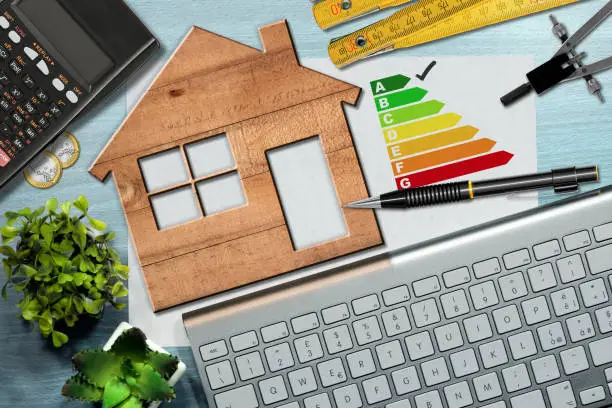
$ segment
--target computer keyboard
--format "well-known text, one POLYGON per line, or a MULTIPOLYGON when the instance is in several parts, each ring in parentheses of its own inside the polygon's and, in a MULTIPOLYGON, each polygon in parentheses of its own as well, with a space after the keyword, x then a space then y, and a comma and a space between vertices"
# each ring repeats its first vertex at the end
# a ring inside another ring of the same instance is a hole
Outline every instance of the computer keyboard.
POLYGON ((381 256, 240 299, 183 315, 210 408, 354 408, 365 407, 388 408, 552 408, 612 406, 612 306, 610 302, 612 278, 612 186, 395 253, 381 256))

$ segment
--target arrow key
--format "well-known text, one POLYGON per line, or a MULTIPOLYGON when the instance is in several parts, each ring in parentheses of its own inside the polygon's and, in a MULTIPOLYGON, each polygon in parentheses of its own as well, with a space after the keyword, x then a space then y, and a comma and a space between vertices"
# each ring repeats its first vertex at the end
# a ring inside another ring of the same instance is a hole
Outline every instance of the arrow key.
POLYGON ((577 406, 571 384, 568 380, 564 382, 560 383, 547 387, 547 392, 550 402, 552 408, 571 408, 577 406))

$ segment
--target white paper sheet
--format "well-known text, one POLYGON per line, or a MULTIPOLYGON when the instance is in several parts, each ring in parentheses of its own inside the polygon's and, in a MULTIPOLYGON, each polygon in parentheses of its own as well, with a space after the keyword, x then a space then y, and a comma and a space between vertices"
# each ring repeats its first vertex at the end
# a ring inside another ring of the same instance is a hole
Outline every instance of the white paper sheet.
MULTIPOLYGON (((478 179, 500 177, 537 171, 536 129, 535 97, 530 97, 509 109, 504 109, 498 99, 512 87, 504 80, 518 72, 529 72, 534 65, 532 57, 507 56, 493 57, 450 57, 428 58, 388 56, 357 64, 344 70, 337 70, 328 59, 304 59, 301 64, 360 86, 363 90, 358 106, 345 108, 370 192, 377 195, 397 188, 370 87, 370 81, 397 74, 402 74, 413 78, 406 88, 417 86, 429 91, 425 100, 435 99, 446 103, 440 114, 453 112, 463 116, 458 126, 470 125, 480 129, 477 138, 488 138, 497 142, 492 151, 506 150, 515 156, 507 165, 461 178, 478 179), (438 62, 423 82, 416 78, 433 60, 438 62)), ((465 228, 537 206, 537 195, 519 198, 500 197, 446 206, 407 211, 379 211, 377 215, 386 246, 361 252, 303 270, 290 273, 266 282, 264 286, 271 286, 382 252, 414 244, 465 228)), ((130 323, 143 329, 160 347, 189 346, 182 322, 182 313, 253 291, 252 287, 216 296, 156 314, 152 310, 133 247, 130 242, 129 253, 130 278, 129 285, 129 305, 130 323)), ((128 90, 127 107, 133 106, 160 67, 152 67, 148 78, 143 77, 128 90)))

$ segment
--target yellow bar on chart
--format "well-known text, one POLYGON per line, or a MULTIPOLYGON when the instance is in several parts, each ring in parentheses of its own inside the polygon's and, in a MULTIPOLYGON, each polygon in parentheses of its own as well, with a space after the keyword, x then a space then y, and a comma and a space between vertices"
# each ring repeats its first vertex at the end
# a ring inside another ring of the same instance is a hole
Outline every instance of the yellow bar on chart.
POLYGON ((466 141, 472 139, 480 130, 472 126, 464 126, 419 138, 407 140, 397 144, 387 146, 389 156, 392 160, 430 150, 466 141))
POLYGON ((453 127, 463 118, 459 115, 454 113, 445 114, 417 121, 411 122, 388 129, 384 130, 384 136, 387 144, 393 143, 412 138, 422 135, 453 127))

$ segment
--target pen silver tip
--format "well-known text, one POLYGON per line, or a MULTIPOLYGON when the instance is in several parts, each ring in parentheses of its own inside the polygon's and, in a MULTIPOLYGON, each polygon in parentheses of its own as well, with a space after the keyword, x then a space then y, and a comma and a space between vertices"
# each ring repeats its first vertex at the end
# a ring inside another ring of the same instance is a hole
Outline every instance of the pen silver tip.
POLYGON ((345 204, 345 208, 364 209, 372 209, 381 208, 381 203, 379 198, 377 197, 371 197, 373 198, 369 198, 353 202, 346 205, 345 204))

